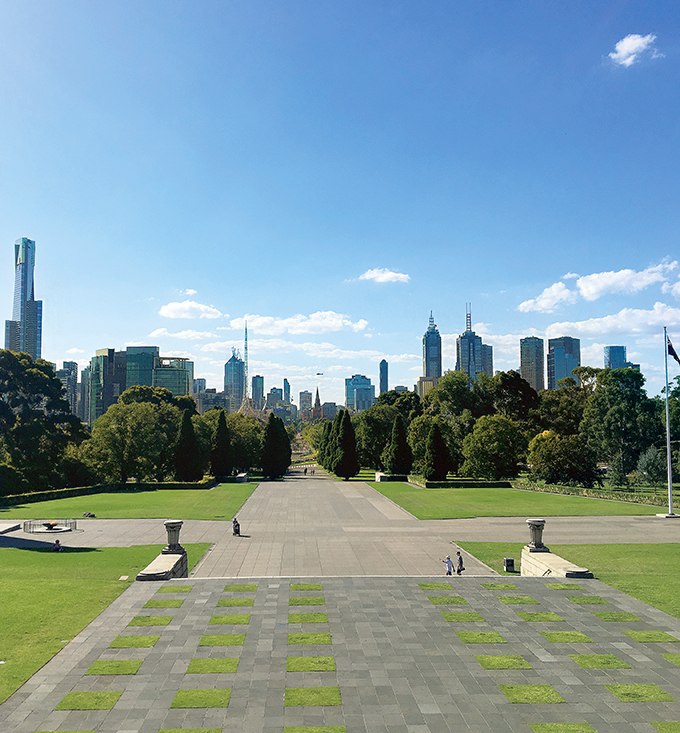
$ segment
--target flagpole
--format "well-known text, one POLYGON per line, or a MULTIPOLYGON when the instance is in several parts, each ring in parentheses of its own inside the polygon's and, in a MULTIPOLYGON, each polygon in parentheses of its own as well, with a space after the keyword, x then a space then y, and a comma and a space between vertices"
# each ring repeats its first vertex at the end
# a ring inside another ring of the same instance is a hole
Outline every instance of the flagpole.
POLYGON ((668 344, 667 329, 664 325, 664 343, 665 365, 665 378, 666 382, 665 399, 666 425, 667 449, 667 468, 668 490, 668 514, 673 516, 672 473, 671 444, 670 431, 669 408, 669 393, 668 370, 668 344))

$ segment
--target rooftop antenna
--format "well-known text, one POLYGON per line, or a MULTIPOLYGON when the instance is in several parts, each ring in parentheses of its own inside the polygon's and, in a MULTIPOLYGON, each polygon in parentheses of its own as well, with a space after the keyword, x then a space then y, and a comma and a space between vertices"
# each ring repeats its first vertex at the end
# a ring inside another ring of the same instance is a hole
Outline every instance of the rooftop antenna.
POLYGON ((435 324, 432 311, 431 309, 429 320, 429 330, 433 330, 435 328, 435 324))
POLYGON ((466 303, 466 332, 471 332, 472 330, 471 303, 466 303))
POLYGON ((248 399, 249 394, 248 385, 248 340, 247 323, 247 319, 245 322, 244 349, 244 389, 243 393, 244 395, 244 399, 248 399))

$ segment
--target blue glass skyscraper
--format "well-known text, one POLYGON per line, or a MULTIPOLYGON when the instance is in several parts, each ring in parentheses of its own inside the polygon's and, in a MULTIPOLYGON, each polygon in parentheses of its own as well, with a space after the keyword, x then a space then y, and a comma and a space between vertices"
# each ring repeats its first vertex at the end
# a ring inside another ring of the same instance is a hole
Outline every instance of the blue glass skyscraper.
POLYGON ((27 238, 19 238, 15 244, 15 283, 12 320, 5 321, 5 348, 17 352, 25 352, 35 359, 41 358, 42 324, 42 301, 35 301, 34 293, 35 242, 27 238))

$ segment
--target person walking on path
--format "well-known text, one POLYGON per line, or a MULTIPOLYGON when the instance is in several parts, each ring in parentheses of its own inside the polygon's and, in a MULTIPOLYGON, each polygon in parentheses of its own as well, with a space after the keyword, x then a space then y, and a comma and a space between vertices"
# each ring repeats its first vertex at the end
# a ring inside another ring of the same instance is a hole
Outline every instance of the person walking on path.
POLYGON ((445 564, 446 570, 446 574, 447 576, 451 576, 453 571, 454 565, 449 555, 447 555, 445 559, 441 560, 445 564))
POLYGON ((463 563, 463 559, 460 551, 456 551, 457 558, 457 562, 456 569, 457 575, 459 575, 460 576, 465 569, 463 563))

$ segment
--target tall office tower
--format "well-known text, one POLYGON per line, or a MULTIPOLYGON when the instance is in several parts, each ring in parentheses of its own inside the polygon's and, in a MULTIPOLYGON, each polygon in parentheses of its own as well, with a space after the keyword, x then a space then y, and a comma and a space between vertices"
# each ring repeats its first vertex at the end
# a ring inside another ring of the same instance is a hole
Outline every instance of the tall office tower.
POLYGON ((207 385, 206 378, 195 378, 193 381, 193 393, 196 397, 199 393, 205 392, 207 385))
POLYGON ((194 366, 193 362, 185 358, 171 357, 161 357, 159 356, 154 358, 153 372, 152 377, 152 386, 166 388, 175 396, 181 396, 192 395, 193 385, 193 374, 194 366))
POLYGON ((428 328, 422 339, 423 347, 423 376, 438 379, 442 374, 442 353, 441 338, 434 321, 433 316, 431 311, 428 328))
POLYGON ((389 390, 388 385, 388 363, 385 359, 381 359, 379 367, 379 393, 382 394, 389 390))
POLYGON ((265 407, 272 410, 280 406, 283 401, 283 390, 280 388, 273 387, 267 395, 266 398, 266 403, 265 407))
POLYGON ((532 388, 537 392, 544 389, 544 340, 534 336, 530 336, 520 340, 520 373, 522 378, 529 383, 532 388))
POLYGON ((5 321, 5 348, 17 352, 26 352, 34 359, 41 358, 42 322, 42 301, 35 301, 34 295, 35 242, 27 238, 19 238, 15 244, 15 279, 12 320, 5 321))
POLYGON ((572 370, 580 365, 580 340, 566 336, 554 339, 549 339, 549 347, 547 359, 548 381, 548 389, 556 389, 560 380, 572 376, 572 370))
POLYGON ((346 408, 356 412, 360 412, 371 407, 375 399, 375 386, 371 385, 371 380, 365 376, 357 374, 345 379, 346 401, 346 408))
POLYGON ((325 402, 322 406, 322 415, 323 419, 332 421, 335 417, 337 413, 338 408, 335 402, 325 402))
POLYGON ((625 368, 630 368, 640 372, 640 365, 632 363, 627 360, 626 347, 624 346, 604 346, 604 368, 614 369, 625 368))
POLYGON ((112 404, 116 403, 119 397, 126 390, 126 381, 127 361, 125 352, 117 352, 113 349, 101 349, 96 351, 95 356, 91 359, 90 364, 88 422, 91 426, 112 404))
POLYGON ((244 388, 245 364, 238 353, 235 348, 232 348, 232 356, 225 365, 224 384, 224 390, 228 397, 229 401, 229 412, 233 413, 239 410, 243 400, 244 388))
POLYGON ((262 410, 264 406, 264 377, 256 374, 252 379, 252 394, 253 406, 255 410, 262 410))
POLYGON ((61 380, 64 390, 64 398, 69 404, 72 414, 77 415, 77 400, 78 378, 78 365, 76 362, 64 361, 62 370, 56 370, 56 376, 61 380))
POLYGON ((283 384, 283 400, 284 402, 289 404, 290 402, 290 385, 287 379, 285 378, 284 377, 283 384))
POLYGON ((313 396, 311 392, 305 390, 299 393, 299 411, 301 412, 312 409, 312 402, 313 396))
POLYGON ((318 387, 317 387, 315 400, 312 413, 312 419, 315 420, 321 419, 322 415, 322 407, 320 399, 318 387))
POLYGON ((90 385, 90 366, 84 368, 81 372, 77 395, 77 409, 76 413, 78 417, 82 422, 87 423, 89 420, 89 407, 90 385))
POLYGON ((476 379, 478 374, 483 373, 493 376, 493 348, 489 345, 484 345, 480 336, 476 335, 472 328, 471 308, 468 304, 466 308, 466 331, 459 336, 456 342, 456 350, 457 354, 456 371, 464 371, 468 376, 470 384, 476 379))
POLYGON ((154 360, 160 356, 159 347, 155 346, 132 346, 126 348, 126 362, 127 366, 126 379, 126 389, 135 386, 153 386, 153 382, 154 360))

